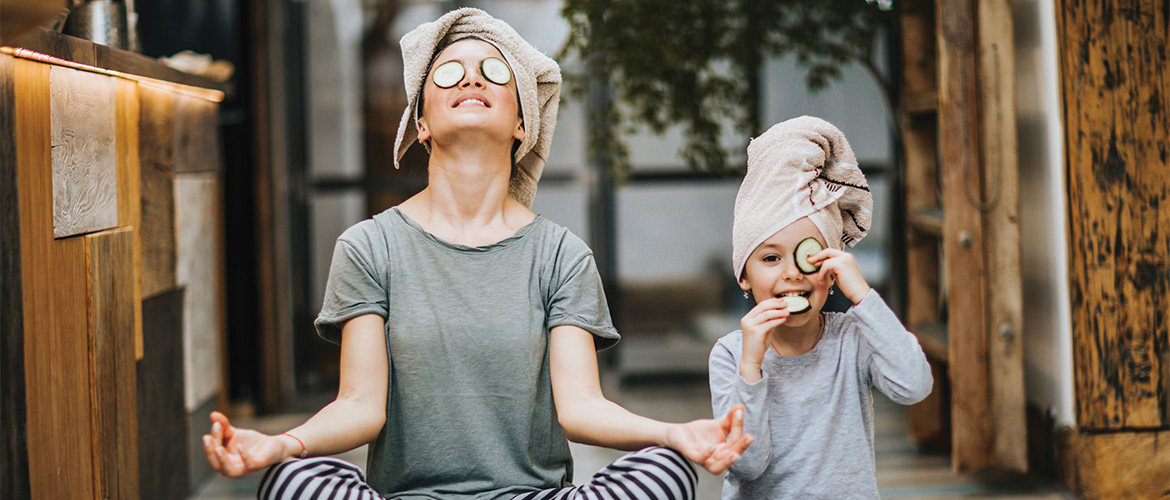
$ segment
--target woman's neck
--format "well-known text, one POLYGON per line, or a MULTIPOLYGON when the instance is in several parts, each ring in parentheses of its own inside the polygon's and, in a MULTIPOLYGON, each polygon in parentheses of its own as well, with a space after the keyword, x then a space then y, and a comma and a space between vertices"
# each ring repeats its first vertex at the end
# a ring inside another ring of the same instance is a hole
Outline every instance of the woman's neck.
POLYGON ((771 331, 769 337, 769 344, 776 353, 785 356, 794 356, 803 354, 813 349, 820 340, 823 332, 824 318, 822 314, 818 312, 817 317, 800 326, 790 327, 782 324, 771 331))
POLYGON ((400 205, 399 209, 433 235, 448 242, 471 246, 481 246, 497 242, 510 236, 534 218, 535 214, 508 195, 511 165, 507 150, 498 152, 470 151, 466 148, 433 148, 428 167, 428 187, 400 205))

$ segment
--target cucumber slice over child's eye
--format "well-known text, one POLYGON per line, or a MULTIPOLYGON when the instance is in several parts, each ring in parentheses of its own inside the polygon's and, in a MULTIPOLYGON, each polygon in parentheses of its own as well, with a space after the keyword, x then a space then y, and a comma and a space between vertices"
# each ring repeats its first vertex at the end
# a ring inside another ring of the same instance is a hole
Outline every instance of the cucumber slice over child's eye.
POLYGON ((480 64, 480 70, 484 77, 495 84, 502 85, 506 85, 511 79, 511 72, 507 64, 498 58, 491 57, 483 60, 480 64))
POLYGON ((437 87, 442 88, 449 88, 454 86, 464 78, 465 70, 462 63, 458 61, 448 61, 434 70, 432 79, 437 87))
POLYGON ((799 270, 805 274, 813 274, 820 270, 820 264, 815 265, 808 262, 808 258, 824 250, 824 248, 816 238, 812 237, 808 237, 798 243, 794 251, 794 259, 799 270))
POLYGON ((797 296, 787 296, 783 298, 786 304, 786 309, 792 314, 800 314, 806 312, 811 309, 811 304, 806 298, 797 296))

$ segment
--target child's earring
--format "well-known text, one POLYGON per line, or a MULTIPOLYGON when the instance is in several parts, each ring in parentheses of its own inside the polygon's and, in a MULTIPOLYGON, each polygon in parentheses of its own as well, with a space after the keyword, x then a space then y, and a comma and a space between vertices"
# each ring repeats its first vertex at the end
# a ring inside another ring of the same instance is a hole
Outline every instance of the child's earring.
POLYGON ((831 295, 829 296, 834 295, 834 289, 832 288, 830 288, 828 294, 831 295))
POLYGON ((744 300, 750 298, 750 294, 748 290, 744 290, 743 293, 744 300))

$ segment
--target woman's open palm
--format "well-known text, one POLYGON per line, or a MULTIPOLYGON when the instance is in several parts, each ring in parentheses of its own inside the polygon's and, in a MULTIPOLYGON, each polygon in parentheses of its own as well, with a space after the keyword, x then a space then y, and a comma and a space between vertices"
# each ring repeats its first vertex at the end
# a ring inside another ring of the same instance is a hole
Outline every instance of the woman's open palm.
POLYGON ((226 416, 219 412, 213 412, 211 416, 211 433, 204 435, 202 439, 205 453, 209 463, 213 469, 228 477, 239 477, 265 468, 284 459, 288 456, 286 439, 280 436, 272 436, 253 430, 233 427, 226 416))
POLYGON ((743 406, 735 406, 721 419, 702 419, 672 426, 668 432, 668 442, 670 447, 681 453, 693 462, 702 466, 709 472, 716 475, 721 474, 736 461, 752 442, 753 436, 743 434, 743 406))

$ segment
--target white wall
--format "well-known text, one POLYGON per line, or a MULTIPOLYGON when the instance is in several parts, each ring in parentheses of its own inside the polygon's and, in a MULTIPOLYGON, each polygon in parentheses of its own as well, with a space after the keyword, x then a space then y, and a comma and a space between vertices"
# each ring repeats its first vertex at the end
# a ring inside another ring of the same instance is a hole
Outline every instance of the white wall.
POLYGON ((1075 425, 1067 250, 1066 190, 1064 179, 1063 133, 1054 7, 1052 2, 1040 0, 1017 0, 1013 4, 1020 182, 1021 265, 1023 282, 1024 317, 1025 381, 1029 401, 1054 414, 1058 425, 1075 425))

